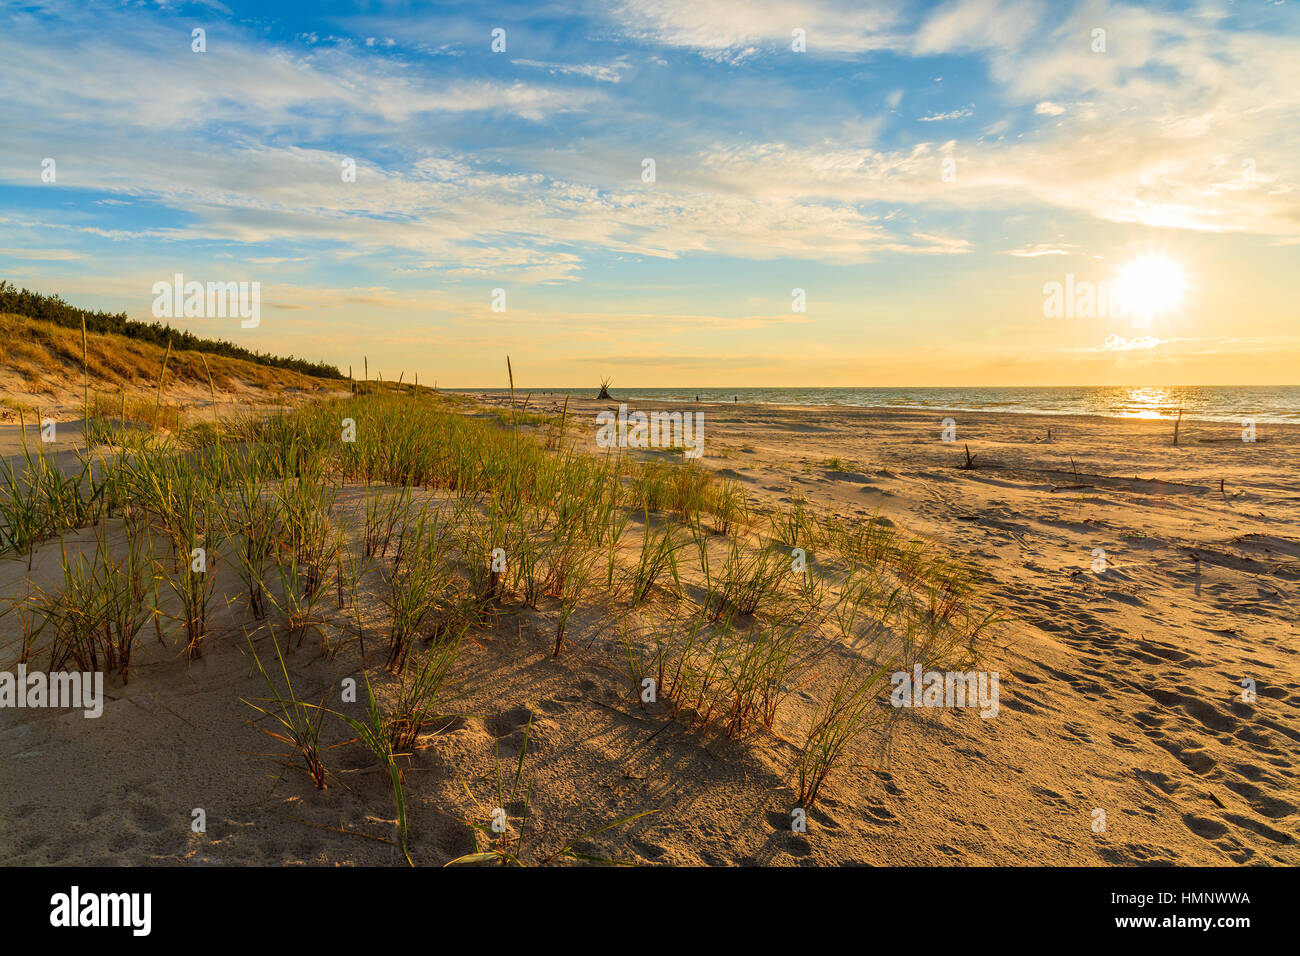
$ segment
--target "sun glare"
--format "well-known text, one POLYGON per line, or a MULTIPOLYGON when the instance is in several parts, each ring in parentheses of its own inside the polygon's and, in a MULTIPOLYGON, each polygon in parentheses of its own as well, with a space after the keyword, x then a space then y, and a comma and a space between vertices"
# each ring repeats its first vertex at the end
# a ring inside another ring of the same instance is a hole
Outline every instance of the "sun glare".
POLYGON ((1116 278, 1115 289, 1118 300, 1136 319, 1149 319, 1169 313, 1180 305, 1185 292, 1186 282, 1182 267, 1176 262, 1163 255, 1147 255, 1133 260, 1120 269, 1116 278))

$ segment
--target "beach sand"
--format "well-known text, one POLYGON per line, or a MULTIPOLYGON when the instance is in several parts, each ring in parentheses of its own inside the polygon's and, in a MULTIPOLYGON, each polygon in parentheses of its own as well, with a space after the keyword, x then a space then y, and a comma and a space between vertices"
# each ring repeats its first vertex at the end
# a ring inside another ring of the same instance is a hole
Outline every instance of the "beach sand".
MULTIPOLYGON (((863 520, 878 513, 978 567, 991 605, 1007 612, 980 665, 1000 674, 1000 712, 989 720, 970 710, 916 710, 895 727, 886 752, 873 747, 829 783, 803 834, 791 833, 790 766, 816 693, 801 686, 772 732, 739 742, 665 718, 635 701, 618 669, 609 620, 583 608, 571 628, 571 651, 552 659, 553 614, 521 610, 474 637, 460 657, 453 696, 460 714, 423 739, 406 772, 412 856, 420 864, 441 864, 476 849, 467 820, 486 825, 502 776, 506 814, 517 822, 531 782, 529 830, 539 858, 614 820, 649 809, 657 813, 580 841, 583 853, 648 864, 990 864, 995 865, 1296 864, 1300 681, 1297 653, 1297 580, 1300 576, 1300 426, 1259 426, 1257 443, 1243 443, 1237 426, 1183 421, 1175 448, 1171 422, 1009 414, 700 404, 705 416, 705 465, 741 483, 759 509, 783 507, 799 496, 825 512, 863 520), (524 785, 511 787, 527 733, 524 785), (956 441, 940 441, 945 413, 956 421, 956 441), (1242 679, 1254 681, 1257 699, 1244 702, 1242 679), (976 467, 962 470, 967 445, 976 467)), ((0 710, 0 862, 8 864, 396 864, 389 783, 355 744, 325 752, 331 786, 318 792, 300 770, 279 765, 243 699, 265 696, 243 644, 230 574, 217 589, 231 595, 198 662, 146 635, 129 684, 110 679, 103 718, 46 710, 0 710), (206 833, 190 827, 196 807, 206 814, 206 833)), ((312 637, 286 655, 300 696, 317 701, 357 668, 355 641, 331 658, 312 637)), ((594 414, 616 403, 571 400, 567 433, 596 454, 594 414)), ((38 550, 30 576, 48 587, 58 570, 57 541, 38 550)), ((0 560, 0 596, 22 592, 27 560, 0 560)), ((0 662, 11 669, 20 639, 13 615, 0 619, 0 662)), ((530 410, 559 411, 553 396, 534 396, 530 410)), ((642 410, 684 406, 629 402, 642 410)))

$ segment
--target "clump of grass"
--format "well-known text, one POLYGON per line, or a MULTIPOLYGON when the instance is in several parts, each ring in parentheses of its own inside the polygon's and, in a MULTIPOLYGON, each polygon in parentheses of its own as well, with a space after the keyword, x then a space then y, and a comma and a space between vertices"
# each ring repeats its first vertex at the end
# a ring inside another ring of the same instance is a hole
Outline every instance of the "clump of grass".
POLYGON ((546 413, 525 411, 519 408, 507 409, 494 408, 489 410, 489 414, 500 423, 504 425, 519 425, 542 426, 549 428, 558 428, 561 420, 555 416, 546 413))
POLYGON ((536 608, 543 593, 544 579, 543 548, 526 527, 520 527, 512 538, 512 544, 508 551, 514 571, 514 588, 520 595, 525 607, 536 608))
POLYGON ((152 542, 147 528, 129 519, 123 525, 125 533, 125 554, 119 559, 115 559, 106 534, 101 540, 101 591, 103 599, 103 624, 101 644, 105 653, 105 666, 127 680, 135 640, 152 614, 152 608, 157 606, 156 581, 149 571, 152 565, 152 542))
POLYGON ((276 496, 276 527, 278 532, 276 566, 280 586, 277 596, 268 591, 271 601, 277 605, 286 621, 288 643, 297 635, 299 646, 308 630, 314 630, 323 636, 327 621, 319 611, 327 590, 327 577, 334 567, 342 546, 341 531, 335 526, 334 509, 337 488, 325 482, 318 469, 300 467, 298 477, 282 480, 276 496))
POLYGON ((725 733, 730 737, 743 737, 755 724, 771 731, 779 706, 793 689, 792 680, 808 663, 800 653, 799 631, 795 627, 770 624, 734 644, 727 669, 729 706, 725 715, 725 733))
POLYGON ((494 605, 504 597, 512 562, 506 557, 506 530, 495 518, 486 528, 462 518, 454 521, 458 546, 467 579, 467 587, 455 588, 448 602, 446 614, 435 626, 433 635, 438 636, 458 625, 481 625, 491 618, 494 605), (505 561, 505 568, 499 566, 498 557, 505 561))
POLYGON ((553 656, 558 657, 564 645, 569 621, 580 600, 585 594, 595 561, 595 553, 582 549, 575 558, 566 556, 566 565, 564 573, 559 577, 554 586, 554 596, 559 597, 560 605, 556 630, 556 638, 553 656))
POLYGON ((266 597, 264 587, 266 567, 277 549, 277 542, 281 534, 278 509, 267 483, 261 479, 256 449, 236 465, 236 476, 228 489, 224 509, 227 536, 237 546, 235 568, 247 597, 247 605, 255 620, 263 620, 266 615, 266 597))
POLYGON ((148 448, 129 462, 131 496, 161 529, 171 548, 171 569, 164 571, 166 583, 179 602, 181 623, 185 633, 187 655, 192 659, 201 656, 201 644, 207 633, 207 607, 216 585, 219 550, 223 534, 217 488, 219 483, 210 461, 173 454, 164 449, 148 448))
POLYGON ((287 746, 300 757, 310 778, 318 789, 325 789, 327 772, 321 757, 321 732, 324 718, 328 711, 323 705, 313 705, 300 700, 296 695, 284 660, 273 634, 271 644, 275 649, 285 690, 281 691, 261 661, 250 638, 246 637, 255 666, 272 696, 255 701, 245 700, 246 704, 272 720, 274 729, 263 727, 257 728, 273 739, 287 746))
POLYGON ((460 649, 463 632, 433 641, 420 660, 407 660, 405 671, 398 683, 396 703, 385 724, 393 752, 402 753, 413 747, 426 726, 439 716, 438 709, 442 693, 460 649))
POLYGON ((181 439, 184 445, 189 448, 213 448, 223 443, 225 437, 222 429, 218 424, 206 422, 199 422, 192 425, 184 426, 181 431, 181 439))
POLYGON ((667 573, 671 576, 679 588, 680 578, 678 571, 677 555, 687 542, 675 540, 673 524, 664 522, 656 533, 652 528, 648 512, 644 516, 642 545, 639 560, 631 576, 631 598, 633 605, 646 600, 655 584, 667 573))
POLYGON ((696 614, 648 626, 625 620, 618 625, 625 665, 635 694, 643 693, 645 679, 653 680, 656 699, 667 705, 667 714, 705 728, 717 719, 727 737, 742 738, 760 728, 771 730, 780 705, 799 684, 800 677, 818 656, 818 650, 804 647, 798 626, 772 622, 747 628, 738 626, 731 618, 711 623, 696 614))
POLYGON ((730 534, 739 527, 748 523, 750 519, 748 500, 742 488, 735 481, 726 481, 719 484, 713 491, 708 509, 714 516, 714 526, 717 533, 724 535, 730 534))
POLYGON ((28 440, 26 423, 20 414, 20 435, 24 449, 20 460, 0 459, 0 546, 7 550, 28 553, 30 562, 32 547, 41 539, 66 531, 75 530, 103 516, 105 483, 95 477, 88 457, 83 457, 78 468, 65 472, 59 461, 39 447, 34 452, 28 440))
POLYGON ((399 526, 404 520, 410 505, 411 489, 406 486, 399 487, 395 494, 375 493, 367 486, 364 537, 364 553, 366 557, 385 557, 399 526))
MULTIPOLYGON (((42 594, 36 605, 54 634, 50 648, 50 671, 63 670, 70 661, 80 670, 114 672, 127 681, 136 638, 153 613, 148 601, 153 580, 149 572, 151 561, 147 531, 131 522, 125 522, 125 556, 116 558, 106 529, 101 529, 90 557, 77 550, 70 555, 65 545, 61 550, 62 587, 56 594, 42 594)), ((30 633, 25 626, 24 659, 30 652, 30 633)))
POLYGON ((359 720, 337 712, 331 712, 343 721, 357 734, 358 738, 377 759, 389 777, 393 793, 397 818, 398 841, 406 862, 413 866, 408 844, 408 818, 405 797, 403 776, 392 741, 390 718, 384 713, 377 700, 367 676, 363 674, 367 695, 367 707, 365 719, 359 720))
POLYGON ((868 664, 859 659, 836 681, 829 696, 817 710, 795 765, 798 803, 808 809, 814 805, 827 779, 841 767, 851 745, 869 729, 888 721, 890 714, 880 699, 893 665, 868 664))
POLYGON ((799 547, 810 553, 817 550, 822 539, 815 517, 803 498, 796 498, 788 511, 778 511, 770 520, 772 538, 790 548, 799 547))
MULTIPOLYGON (((790 571, 789 556, 770 546, 753 549, 744 548, 738 540, 732 538, 722 569, 716 581, 708 575, 709 582, 704 611, 713 620, 719 620, 728 614, 753 615, 776 599, 781 581, 790 571)), ((707 554, 701 547, 702 562, 707 562, 707 554)))
POLYGON ((388 668, 395 671, 400 670, 405 662, 412 640, 420 634, 445 598, 451 577, 447 556, 447 535, 440 533, 438 511, 422 508, 412 523, 403 527, 392 571, 386 574, 386 601, 390 618, 388 668))
POLYGON ((98 570, 93 562, 76 551, 70 559, 64 547, 61 557, 63 583, 60 591, 45 602, 43 610, 48 622, 55 626, 50 658, 50 671, 62 669, 69 661, 74 662, 79 670, 96 671, 100 669, 97 636, 103 623, 103 609, 98 570))
POLYGON ((901 585, 891 587, 871 571, 853 564, 839 583, 839 593, 830 613, 830 618, 835 623, 840 639, 849 645, 855 644, 860 638, 857 628, 858 621, 864 616, 864 611, 873 616, 867 622, 867 632, 864 636, 873 640, 879 638, 898 603, 901 598, 903 589, 901 585))

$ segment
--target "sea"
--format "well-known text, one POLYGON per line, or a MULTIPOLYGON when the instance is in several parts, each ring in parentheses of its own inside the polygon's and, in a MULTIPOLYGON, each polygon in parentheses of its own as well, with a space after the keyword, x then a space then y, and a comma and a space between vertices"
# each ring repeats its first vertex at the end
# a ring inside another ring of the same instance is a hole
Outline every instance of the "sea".
MULTIPOLYGON (((782 405, 842 406, 973 411, 993 411, 1027 414, 1075 414, 1123 418, 1174 419, 1181 409, 1183 418, 1241 423, 1245 418, 1260 423, 1300 423, 1300 386, 1026 387, 752 388, 643 388, 610 386, 614 400, 648 400, 678 402, 734 402, 782 405)), ((597 388, 516 388, 516 395, 595 397, 597 388)), ((503 390, 498 388, 452 389, 459 392, 500 394, 503 390)))

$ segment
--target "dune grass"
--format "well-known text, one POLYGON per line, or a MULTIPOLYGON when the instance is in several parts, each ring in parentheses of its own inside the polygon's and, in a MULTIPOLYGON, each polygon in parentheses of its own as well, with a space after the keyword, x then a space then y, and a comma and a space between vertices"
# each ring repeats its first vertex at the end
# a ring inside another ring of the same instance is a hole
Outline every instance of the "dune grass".
MULTIPOLYGON (((369 700, 366 718, 344 718, 392 781, 403 854, 410 859, 401 763, 438 719, 465 638, 508 615, 540 612, 555 623, 552 657, 574 652, 572 622, 621 634, 617 645, 638 702, 651 678, 659 714, 753 742, 775 732, 793 691, 807 687, 817 700, 813 720, 790 769, 794 799, 810 807, 862 740, 895 717, 885 694, 891 669, 970 663, 998 615, 980 608, 978 583, 968 569, 881 518, 856 523, 819 515, 803 501, 763 515, 737 486, 696 463, 588 453, 566 445, 567 409, 547 434, 531 434, 522 415, 478 417, 431 389, 358 387, 351 396, 259 417, 246 416, 187 425, 171 437, 150 431, 114 456, 83 454, 60 460, 32 447, 16 465, 0 461, 0 542, 5 553, 28 556, 39 542, 63 538, 62 587, 36 601, 51 614, 48 629, 28 627, 25 655, 45 639, 54 660, 128 676, 134 645, 147 624, 195 658, 212 638, 209 613, 218 574, 237 577, 240 598, 230 612, 285 636, 275 677, 252 654, 271 696, 253 705, 273 720, 272 736, 294 750, 317 787, 326 784, 320 741, 325 708, 295 698, 285 654, 313 633, 327 654, 356 639, 369 700), (90 557, 65 540, 87 526, 98 529, 90 557), (377 595, 383 623, 362 617, 361 594, 377 595), (386 709, 370 691, 371 672, 388 687, 386 709), (122 528, 124 543, 109 544, 108 527, 122 528)), ((32 604, 28 595, 9 600, 16 616, 32 604)), ((117 408, 121 422, 139 418, 143 412, 117 408)))

